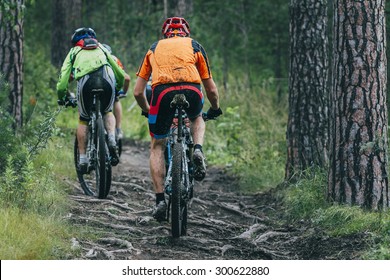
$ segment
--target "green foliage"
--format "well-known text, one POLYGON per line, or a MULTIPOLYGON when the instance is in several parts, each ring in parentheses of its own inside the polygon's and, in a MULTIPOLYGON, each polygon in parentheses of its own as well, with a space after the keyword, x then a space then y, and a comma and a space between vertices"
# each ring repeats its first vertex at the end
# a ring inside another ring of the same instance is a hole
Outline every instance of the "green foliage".
MULTIPOLYGON (((327 229, 331 234, 336 236, 352 234, 361 232, 372 231, 382 231, 383 221, 381 215, 377 213, 370 212, 366 212, 359 207, 341 206, 332 206, 325 209, 318 209, 314 212, 314 216, 312 218, 314 224, 319 225, 323 228, 327 229)), ((387 218, 387 223, 389 223, 390 215, 387 218)))
POLYGON ((238 78, 235 86, 229 89, 229 94, 221 90, 221 104, 224 114, 216 121, 207 122, 205 145, 206 154, 209 164, 225 165, 240 177, 241 191, 256 191, 272 187, 283 181, 286 145, 285 140, 285 124, 287 120, 287 111, 282 103, 276 103, 275 93, 269 85, 262 87, 255 87, 251 91, 238 78))
POLYGON ((43 155, 34 153, 34 157, 42 158, 46 153, 46 160, 42 161, 32 160, 31 151, 24 145, 19 145, 17 151, 11 154, 7 153, 7 158, 5 167, 0 178, 0 206, 3 208, 18 208, 27 211, 32 211, 38 213, 44 214, 48 213, 52 214, 57 211, 63 211, 58 209, 64 208, 63 197, 63 191, 56 181, 56 174, 52 173, 53 165, 52 160, 57 157, 57 153, 54 149, 50 151, 44 151, 43 155), (50 160, 47 159, 50 155, 50 160))
POLYGON ((390 211, 382 212, 372 212, 366 211, 359 207, 353 207, 345 205, 332 205, 326 201, 327 180, 325 171, 316 168, 312 168, 304 172, 300 180, 293 184, 288 185, 283 192, 283 201, 286 208, 285 215, 290 221, 296 221, 304 219, 310 221, 313 226, 323 230, 332 236, 349 236, 357 234, 364 234, 372 237, 368 242, 372 243, 372 248, 365 253, 364 259, 390 259, 390 211))
POLYGON ((286 204, 287 208, 286 214, 293 220, 307 219, 313 216, 313 213, 318 210, 323 211, 327 206, 326 198, 325 194, 327 181, 326 174, 326 170, 322 170, 314 167, 305 171, 304 171, 299 181, 287 188, 284 193, 284 203, 286 204))
POLYGON ((25 50, 26 63, 24 69, 25 84, 23 104, 24 114, 24 123, 27 125, 32 122, 40 122, 40 117, 33 115, 49 111, 55 106, 57 106, 56 100, 58 95, 54 92, 58 74, 56 69, 50 64, 50 60, 47 59, 47 53, 42 49, 37 49, 35 43, 32 48, 26 43, 25 50))
POLYGON ((0 126, 2 129, 2 133, 0 133, 0 176, 5 169, 5 164, 7 161, 8 155, 11 154, 17 153, 17 144, 18 146, 17 140, 14 136, 14 133, 12 127, 13 120, 6 109, 9 103, 8 96, 9 85, 5 81, 3 76, 0 72, 0 126))
POLYGON ((8 158, 7 165, 4 173, 0 180, 0 201, 4 207, 16 207, 21 209, 25 209, 28 207, 27 205, 31 199, 30 195, 32 194, 32 180, 31 176, 33 172, 31 161, 27 158, 22 160, 16 160, 15 161, 11 154, 8 158))
POLYGON ((365 211, 359 207, 339 206, 333 206, 323 209, 318 209, 313 213, 312 220, 314 224, 326 230, 330 235, 337 236, 345 236, 362 233, 371 237, 371 241, 372 245, 371 249, 366 252, 363 257, 365 259, 385 259, 390 260, 390 211, 383 212, 371 212, 365 211))
POLYGON ((36 260, 59 259, 64 259, 69 251, 69 242, 71 234, 65 225, 57 220, 54 216, 49 216, 43 217, 34 213, 30 213, 13 208, 0 209, 0 223, 2 226, 0 233, 0 238, 2 246, 0 246, 0 258, 3 260, 36 260))
POLYGON ((141 110, 137 104, 134 97, 131 92, 130 92, 126 98, 121 99, 122 106, 123 110, 122 125, 122 129, 126 137, 133 139, 150 141, 148 124, 148 120, 143 116, 141 114, 141 110))
POLYGON ((8 114, 4 112, 4 108, 0 107, 0 126, 2 129, 2 133, 0 133, 0 175, 5 169, 5 163, 7 162, 7 158, 10 153, 12 154, 17 152, 17 147, 15 146, 16 142, 14 137, 13 134, 13 130, 11 129, 12 121, 8 114))
POLYGON ((32 127, 27 136, 24 142, 28 149, 30 157, 35 156, 42 150, 46 148, 50 139, 51 139, 57 128, 56 125, 56 116, 60 113, 62 109, 61 108, 56 111, 44 113, 44 118, 36 127, 32 127))

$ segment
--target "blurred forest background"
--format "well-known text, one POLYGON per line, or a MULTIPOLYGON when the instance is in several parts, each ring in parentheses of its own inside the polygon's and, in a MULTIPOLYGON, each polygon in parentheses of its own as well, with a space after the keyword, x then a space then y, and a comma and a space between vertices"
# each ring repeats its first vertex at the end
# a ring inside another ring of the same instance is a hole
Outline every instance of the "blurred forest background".
MULTIPOLYGON (((250 161, 254 164, 241 167, 251 173, 267 172, 266 176, 259 176, 272 185, 283 180, 285 144, 283 126, 286 122, 287 110, 289 47, 289 20, 288 3, 282 0, 270 1, 205 1, 201 0, 191 1, 164 0, 142 1, 75 1, 54 0, 50 1, 37 0, 27 3, 25 14, 25 103, 31 99, 40 101, 40 106, 55 107, 55 85, 60 67, 64 58, 71 47, 70 38, 76 28, 83 26, 91 27, 96 31, 98 40, 111 46, 114 54, 120 58, 133 82, 136 78, 135 73, 144 55, 152 43, 161 38, 161 27, 166 16, 183 15, 190 23, 192 37, 199 41, 205 48, 211 62, 212 72, 220 91, 225 120, 217 124, 210 124, 209 133, 215 135, 208 137, 209 160, 213 163, 227 164, 233 166, 238 161, 248 162, 248 157, 253 157, 257 149, 265 149, 255 155, 273 166, 273 170, 255 158, 250 161), (224 141, 214 141, 222 137, 224 141), (247 142, 248 148, 242 142, 247 142)), ((137 118, 138 111, 125 113, 124 127, 128 137, 148 139, 144 120, 137 118)), ((132 90, 134 82, 130 85, 129 97, 124 102, 128 109, 133 103, 132 90)), ((251 180, 252 175, 248 173, 247 180, 251 180)), ((29 120, 28 111, 24 121, 29 120)), ((42 108, 34 111, 48 111, 42 108)), ((206 101, 205 110, 209 106, 206 101)))

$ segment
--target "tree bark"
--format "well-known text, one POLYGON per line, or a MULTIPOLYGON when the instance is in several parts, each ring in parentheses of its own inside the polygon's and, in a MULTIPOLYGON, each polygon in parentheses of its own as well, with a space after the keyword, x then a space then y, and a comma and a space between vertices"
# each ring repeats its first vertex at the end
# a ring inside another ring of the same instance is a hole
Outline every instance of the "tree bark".
POLYGON ((332 101, 332 119, 331 132, 333 140, 331 144, 328 196, 330 201, 342 204, 357 205, 369 209, 378 210, 388 208, 390 199, 388 186, 387 163, 387 118, 386 95, 387 73, 385 20, 385 0, 358 1, 338 0, 334 2, 334 49, 332 101))
POLYGON ((24 0, 12 0, 0 3, 0 71, 4 76, 10 87, 9 99, 10 103, 8 111, 14 117, 14 128, 16 129, 21 127, 23 122, 22 99, 23 101, 23 44, 24 36, 23 32, 24 6, 24 0))
POLYGON ((60 67, 68 52, 71 46, 71 36, 76 28, 81 27, 79 25, 81 21, 81 13, 82 5, 81 0, 52 0, 52 30, 51 53, 51 59, 53 66, 60 67))
POLYGON ((328 108, 329 104, 328 85, 328 63, 327 14, 327 0, 291 0, 290 5, 290 64, 289 87, 289 112, 287 132, 287 159, 285 177, 288 181, 296 174, 312 166, 324 167, 328 160, 328 108))

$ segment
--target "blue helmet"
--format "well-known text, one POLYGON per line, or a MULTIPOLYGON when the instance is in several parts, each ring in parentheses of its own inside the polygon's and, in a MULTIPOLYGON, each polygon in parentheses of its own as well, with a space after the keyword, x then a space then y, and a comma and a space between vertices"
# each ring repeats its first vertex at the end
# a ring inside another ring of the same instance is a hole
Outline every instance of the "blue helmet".
POLYGON ((82 27, 75 30, 74 33, 71 38, 72 44, 75 45, 79 40, 87 38, 92 38, 96 39, 96 35, 95 31, 91 28, 87 27, 82 27))

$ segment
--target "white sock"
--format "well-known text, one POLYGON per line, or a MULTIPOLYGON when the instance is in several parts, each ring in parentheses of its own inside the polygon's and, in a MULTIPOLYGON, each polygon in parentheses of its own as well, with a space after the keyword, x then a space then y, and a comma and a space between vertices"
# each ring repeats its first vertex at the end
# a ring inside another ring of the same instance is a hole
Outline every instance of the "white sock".
POLYGON ((88 159, 86 154, 81 154, 79 155, 79 159, 80 163, 79 161, 80 164, 84 163, 88 163, 88 159))

